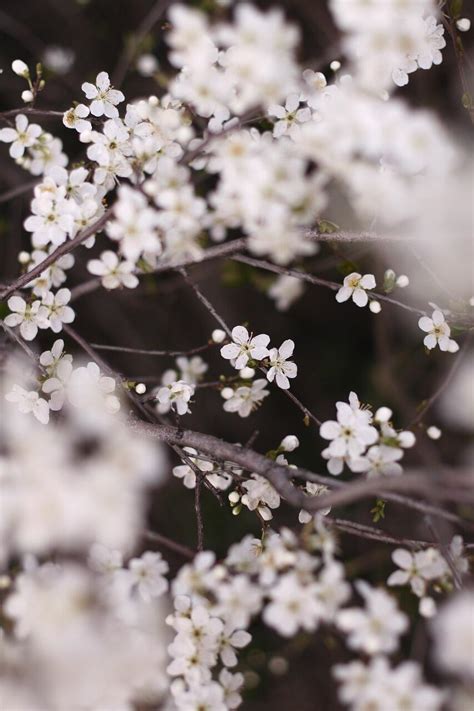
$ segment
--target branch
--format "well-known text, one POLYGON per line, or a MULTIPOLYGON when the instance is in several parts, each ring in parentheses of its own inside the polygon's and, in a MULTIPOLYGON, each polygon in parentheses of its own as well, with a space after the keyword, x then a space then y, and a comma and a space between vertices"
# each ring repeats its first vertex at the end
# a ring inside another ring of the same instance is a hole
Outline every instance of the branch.
MULTIPOLYGON (((168 261, 158 265, 156 268, 149 272, 144 272, 136 274, 140 278, 148 275, 159 274, 164 272, 201 264, 213 259, 227 257, 246 248, 246 238, 240 238, 231 241, 216 245, 205 250, 200 259, 190 259, 177 262, 168 261)), ((71 291, 72 295, 70 300, 72 301, 101 287, 101 280, 94 278, 75 287, 71 291)))
MULTIPOLYGON (((283 275, 294 277, 312 284, 322 286, 337 291, 341 288, 341 284, 339 283, 323 279, 302 271, 278 266, 270 262, 237 254, 232 257, 233 260, 247 264, 251 266, 283 275)), ((400 307, 410 312, 422 315, 426 315, 425 311, 416 308, 394 299, 386 295, 371 291, 370 293, 375 299, 387 302, 400 307)))
POLYGON ((90 237, 101 230, 105 225, 112 215, 113 207, 110 207, 99 219, 84 230, 80 232, 72 239, 65 242, 32 269, 19 277, 6 288, 0 295, 0 300, 5 300, 17 290, 24 287, 41 274, 60 257, 71 252, 78 246, 90 237))
POLYGON ((97 350, 131 353, 136 355, 159 356, 168 356, 172 357, 177 356, 188 356, 197 354, 209 349, 214 344, 209 342, 205 344, 186 351, 187 350, 172 350, 168 351, 162 350, 150 350, 119 346, 95 344, 95 343, 90 344, 93 348, 97 350))
POLYGON ((317 497, 310 498, 291 483, 291 478, 296 477, 333 487, 337 486, 333 480, 313 473, 302 468, 294 469, 277 464, 252 450, 228 443, 211 435, 203 434, 166 425, 155 425, 137 421, 132 421, 131 428, 140 433, 168 443, 192 447, 202 452, 239 465, 266 478, 289 504, 310 512, 351 503, 364 498, 369 498, 375 495, 385 497, 385 492, 412 492, 467 503, 474 500, 472 493, 473 476, 452 475, 444 482, 436 482, 431 475, 417 474, 387 477, 382 481, 377 477, 346 483, 340 483, 336 491, 317 497))
POLYGON ((129 67, 135 56, 137 50, 143 40, 161 18, 171 4, 173 0, 158 0, 154 4, 150 11, 144 18, 128 44, 126 43, 118 61, 112 76, 112 83, 116 88, 120 88, 127 73, 129 67))

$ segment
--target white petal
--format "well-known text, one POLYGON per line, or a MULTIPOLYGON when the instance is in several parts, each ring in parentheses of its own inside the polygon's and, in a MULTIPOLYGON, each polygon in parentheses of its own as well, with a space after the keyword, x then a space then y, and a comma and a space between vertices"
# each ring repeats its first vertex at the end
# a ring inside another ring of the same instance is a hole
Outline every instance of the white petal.
POLYGON ((241 344, 246 343, 249 339, 249 334, 246 328, 242 326, 237 326, 232 329, 232 338, 236 343, 241 344))

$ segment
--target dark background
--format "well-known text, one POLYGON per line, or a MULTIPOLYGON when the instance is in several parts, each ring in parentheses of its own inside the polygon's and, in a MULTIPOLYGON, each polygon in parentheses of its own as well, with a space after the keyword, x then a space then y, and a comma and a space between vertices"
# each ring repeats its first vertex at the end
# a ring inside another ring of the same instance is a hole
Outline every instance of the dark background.
MULTIPOLYGON (((235 263, 212 262, 192 269, 192 277, 231 325, 250 319, 253 332, 268 332, 275 345, 287 338, 295 340, 299 375, 291 389, 321 420, 333 418, 335 400, 346 399, 352 388, 363 401, 392 407, 399 426, 408 425, 415 417, 417 404, 435 390, 446 366, 438 352, 426 359, 420 339, 400 319, 400 311, 387 304, 381 317, 350 305, 337 306, 332 291, 308 285, 302 298, 286 313, 278 313, 264 292, 273 277, 235 263)), ((112 75, 130 39, 152 7, 151 0, 96 0, 81 4, 73 0, 1 0, 0 17, 0 110, 20 107, 24 82, 10 71, 11 60, 19 57, 33 67, 50 44, 72 49, 76 60, 66 76, 50 75, 36 106, 62 111, 83 98, 80 85, 104 69, 112 75)), ((216 325, 180 276, 171 274, 145 279, 139 289, 89 294, 77 301, 75 329, 90 342, 159 349, 190 349, 205 342, 216 325)), ((331 664, 348 656, 337 637, 327 631, 286 641, 256 625, 252 647, 241 655, 244 669, 260 676, 261 682, 243 706, 250 711, 272 708, 277 710, 326 711, 339 708, 330 676, 331 664), (289 659, 288 674, 274 677, 267 664, 273 654, 289 659)), ((263 452, 276 446, 286 433, 298 434, 302 446, 289 459, 321 473, 326 469, 319 455, 324 444, 313 427, 304 428, 299 410, 277 389, 258 412, 246 420, 222 411, 220 394, 204 388, 185 423, 189 427, 234 441, 246 441, 256 429, 260 432, 253 447, 263 452)), ((460 102, 461 93, 453 49, 448 38, 442 66, 413 74, 402 94, 414 105, 431 108, 447 122, 449 130, 458 134, 469 130, 469 119, 460 102)), ((4 201, 2 196, 31 179, 8 156, 7 146, 0 146, 0 282, 7 282, 19 272, 16 257, 20 249, 28 249, 28 235, 22 228, 31 194, 4 201)), ((258 5, 280 6, 302 29, 301 60, 308 66, 318 66, 330 76, 328 62, 338 57, 338 34, 324 0, 282 0, 258 5)), ((150 525, 160 532, 193 547, 196 543, 193 495, 173 478, 150 503, 150 525)), ((363 246, 323 246, 319 254, 304 264, 315 273, 337 281, 348 268, 375 273, 379 280, 391 261, 388 255, 363 246)), ((255 516, 245 511, 236 519, 204 490, 205 544, 222 556, 229 545, 250 531, 260 535, 255 516)), ((376 582, 384 581, 391 569, 390 547, 343 536, 341 542, 350 578, 364 575, 376 582)), ((113 367, 125 375, 157 377, 174 362, 170 359, 103 353, 113 367)), ((393 534, 427 538, 429 534, 421 519, 391 504, 387 508, 388 521, 380 524, 393 534)), ((141 77, 132 67, 121 86, 128 100, 160 91, 152 80, 141 77)), ((455 464, 465 445, 464 434, 446 432, 438 446, 446 463, 455 464)), ((144 48, 155 53, 167 72, 163 38, 166 27, 163 19, 145 39, 144 48)), ((49 130, 63 139, 72 163, 82 147, 56 118, 47 122, 49 130)), ((69 274, 68 287, 86 280, 85 263, 92 253, 81 250, 76 253, 76 266, 69 274)), ((364 502, 339 515, 370 524, 372 502, 364 502)), ((203 354, 210 364, 209 379, 230 371, 217 354, 203 354)), ((283 506, 275 520, 294 527, 297 515, 283 506)), ((426 636, 419 632, 415 652, 422 660, 426 658, 426 636)), ((43 346, 51 345, 51 333, 39 332, 43 346)), ((405 460, 419 465, 419 454, 409 452, 405 460)), ((420 433, 428 457, 434 446, 420 433)), ((407 611, 414 601, 407 595, 402 604, 407 611)), ((165 553, 175 568, 183 561, 165 553)), ((437 301, 437 286, 433 284, 429 299, 437 301)), ((462 35, 468 47, 473 32, 462 35)), ((105 238, 99 238, 99 251, 104 248, 105 238)), ((334 219, 330 209, 324 217, 334 219)))

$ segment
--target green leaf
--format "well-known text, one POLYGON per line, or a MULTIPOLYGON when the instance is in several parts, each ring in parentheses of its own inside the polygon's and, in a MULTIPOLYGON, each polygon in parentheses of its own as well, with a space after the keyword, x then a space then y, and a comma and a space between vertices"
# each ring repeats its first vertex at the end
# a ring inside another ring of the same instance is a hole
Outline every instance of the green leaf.
POLYGON ((323 220, 318 221, 317 226, 319 232, 323 234, 328 234, 336 232, 340 230, 339 225, 326 219, 321 219, 323 220))
POLYGON ((377 524, 380 520, 385 518, 385 509, 386 501, 382 499, 377 499, 374 507, 369 511, 372 515, 372 521, 377 524))

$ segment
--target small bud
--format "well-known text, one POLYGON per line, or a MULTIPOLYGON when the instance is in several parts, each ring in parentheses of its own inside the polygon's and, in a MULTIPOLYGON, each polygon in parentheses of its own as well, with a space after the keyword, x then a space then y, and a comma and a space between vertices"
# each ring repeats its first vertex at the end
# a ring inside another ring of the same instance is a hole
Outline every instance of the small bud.
POLYGON ((340 61, 336 60, 334 60, 330 63, 330 67, 333 72, 337 72, 341 67, 341 65, 340 61))
POLYGON ((288 661, 284 658, 280 656, 275 656, 270 659, 268 663, 268 667, 272 674, 277 676, 281 676, 287 673, 289 666, 288 661))
POLYGON ((405 288, 410 284, 409 279, 407 275, 400 275, 396 280, 396 285, 400 288, 405 288))
POLYGON ((387 407, 381 407, 376 411, 375 416, 375 421, 376 421, 380 423, 384 423, 388 422, 391 418, 393 413, 391 409, 387 407))
POLYGON ((214 343, 221 343, 225 340, 226 336, 226 334, 223 330, 219 329, 215 329, 211 334, 211 338, 214 343))
POLYGON ((221 395, 224 400, 228 400, 233 397, 234 393, 233 389, 229 387, 222 388, 221 395))
POLYGON ((429 618, 434 616, 436 612, 436 604, 432 597, 425 597, 420 600, 419 609, 420 615, 426 618, 429 618))
POLYGON ((34 97, 33 93, 29 90, 24 90, 21 94, 21 99, 22 99, 24 103, 30 103, 33 101, 34 97))
POLYGON ((31 258, 29 253, 25 251, 21 251, 18 255, 18 261, 22 264, 28 264, 31 258))
POLYGON ((153 75, 158 69, 158 63, 157 59, 154 55, 150 54, 142 54, 138 59, 136 63, 137 71, 143 76, 148 77, 153 75))
POLYGON ((429 426, 427 430, 427 434, 431 439, 436 440, 440 439, 440 438, 442 434, 441 430, 437 427, 435 426, 429 426))
POLYGON ((232 508, 232 514, 236 516, 240 514, 242 508, 240 504, 232 508))
POLYGON ((466 32, 470 30, 471 25, 471 21, 467 18, 460 18, 456 23, 457 29, 462 32, 466 32))
POLYGON ((239 502, 240 500, 240 496, 238 492, 236 491, 232 491, 228 496, 228 498, 231 504, 235 504, 239 502))
POLYGON ((21 77, 25 78, 29 78, 30 73, 29 69, 25 62, 19 59, 15 59, 12 63, 11 67, 14 73, 21 77))
POLYGON ((288 435, 280 442, 280 449, 286 452, 292 452, 298 447, 300 443, 298 439, 295 435, 288 435))
POLYGON ((248 380, 253 378, 255 374, 255 370, 253 368, 247 367, 243 367, 239 372, 240 377, 245 380, 248 380))
POLYGON ((371 302, 370 300, 369 308, 372 313, 377 314, 381 312, 382 308, 379 302, 374 300, 372 300, 371 302))
POLYGON ((135 390, 137 394, 141 395, 145 394, 147 389, 145 384, 143 383, 138 383, 135 388, 135 390))
POLYGON ((390 293, 393 289, 395 285, 396 281, 396 272, 392 269, 387 269, 384 274, 383 288, 386 293, 390 293))
POLYGON ((92 131, 88 130, 84 131, 79 134, 79 138, 80 142, 84 143, 88 143, 92 141, 92 131))

